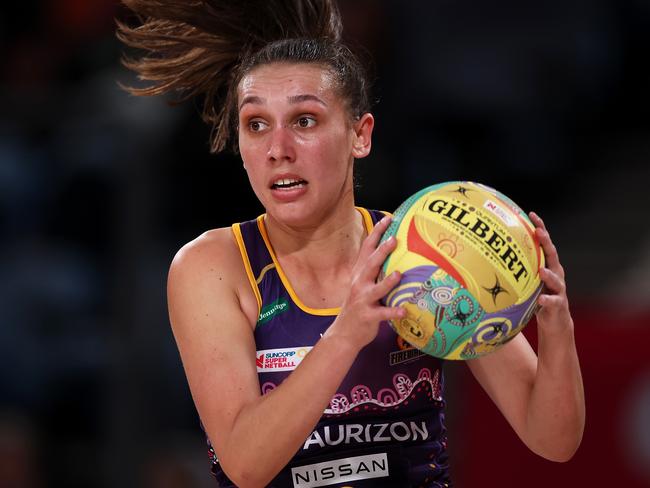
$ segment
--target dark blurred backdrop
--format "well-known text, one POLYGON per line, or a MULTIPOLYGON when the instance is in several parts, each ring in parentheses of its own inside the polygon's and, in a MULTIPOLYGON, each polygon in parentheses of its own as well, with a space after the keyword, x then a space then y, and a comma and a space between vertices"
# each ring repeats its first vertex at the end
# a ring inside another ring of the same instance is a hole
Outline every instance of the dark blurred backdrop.
MULTIPOLYGON (((215 486, 208 473, 207 452, 168 323, 165 299, 166 271, 177 248, 206 229, 252 218, 261 212, 236 156, 209 154, 208 133, 192 103, 170 108, 164 99, 135 99, 119 89, 118 82, 137 82, 118 62, 123 50, 114 37, 114 17, 129 18, 113 0, 26 0, 4 4, 0 18, 1 53, 0 102, 0 487, 132 487, 158 488, 215 486)), ((582 447, 571 462, 561 465, 538 459, 520 443, 461 363, 448 365, 449 420, 453 470, 459 487, 576 485, 641 487, 650 485, 650 205, 648 185, 650 174, 650 2, 644 0, 451 1, 341 0, 348 38, 365 48, 374 61, 377 124, 372 156, 358 163, 358 203, 391 211, 412 192, 435 182, 463 178, 490 184, 545 218, 567 271, 587 396, 587 426, 582 447)), ((525 332, 535 342, 533 324, 525 332)))

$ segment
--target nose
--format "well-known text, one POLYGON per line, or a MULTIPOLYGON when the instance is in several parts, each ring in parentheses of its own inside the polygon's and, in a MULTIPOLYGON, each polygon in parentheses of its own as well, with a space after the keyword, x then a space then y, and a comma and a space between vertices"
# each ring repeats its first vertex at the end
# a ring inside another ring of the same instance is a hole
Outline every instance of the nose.
POLYGON ((295 161, 295 149, 290 130, 284 127, 276 127, 271 133, 267 155, 269 161, 274 162, 280 162, 284 161, 291 162, 295 161))

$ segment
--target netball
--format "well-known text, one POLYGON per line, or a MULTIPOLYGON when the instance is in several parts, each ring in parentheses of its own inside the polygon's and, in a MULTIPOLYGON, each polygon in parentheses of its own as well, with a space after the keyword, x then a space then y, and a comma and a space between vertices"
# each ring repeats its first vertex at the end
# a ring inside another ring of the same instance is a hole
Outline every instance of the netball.
POLYGON ((475 358, 493 351, 507 342, 524 328, 536 309, 536 300, 542 288, 538 270, 544 266, 544 255, 534 233, 534 226, 520 207, 502 193, 479 183, 454 181, 427 187, 407 199, 394 213, 393 221, 383 236, 382 241, 394 235, 397 239, 397 247, 384 262, 380 276, 386 276, 396 270, 402 273, 401 282, 382 300, 386 305, 404 307, 407 311, 406 318, 391 321, 391 325, 399 335, 415 347, 426 353, 440 358, 462 360, 475 358))

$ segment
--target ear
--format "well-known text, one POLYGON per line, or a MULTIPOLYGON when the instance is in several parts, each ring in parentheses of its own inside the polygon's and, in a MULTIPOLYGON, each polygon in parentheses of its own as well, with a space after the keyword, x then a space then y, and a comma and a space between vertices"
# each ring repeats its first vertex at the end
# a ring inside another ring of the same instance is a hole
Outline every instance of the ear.
POLYGON ((374 119, 373 115, 369 113, 364 113, 359 120, 353 123, 353 129, 355 134, 353 143, 352 152, 353 157, 357 159, 365 157, 370 153, 371 147, 372 133, 374 126, 374 119))

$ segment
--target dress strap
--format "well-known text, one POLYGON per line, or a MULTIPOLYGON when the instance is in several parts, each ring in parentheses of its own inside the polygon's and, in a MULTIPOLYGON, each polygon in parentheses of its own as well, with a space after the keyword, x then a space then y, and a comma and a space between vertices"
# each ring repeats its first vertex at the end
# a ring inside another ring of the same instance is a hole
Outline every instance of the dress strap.
POLYGON ((232 225, 232 230, 240 252, 247 276, 254 294, 258 303, 258 315, 262 308, 262 299, 260 291, 259 284, 267 271, 275 267, 273 260, 260 234, 256 219, 232 225))

